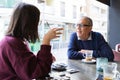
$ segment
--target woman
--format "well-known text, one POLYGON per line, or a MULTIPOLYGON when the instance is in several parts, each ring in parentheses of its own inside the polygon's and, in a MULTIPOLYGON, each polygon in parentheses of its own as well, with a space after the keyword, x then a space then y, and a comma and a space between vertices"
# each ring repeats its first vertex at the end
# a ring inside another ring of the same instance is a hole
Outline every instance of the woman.
POLYGON ((37 56, 34 55, 29 49, 27 45, 28 41, 29 42, 35 43, 37 39, 38 40, 39 40, 38 33, 38 24, 39 20, 40 12, 37 7, 33 6, 34 5, 24 3, 20 3, 16 8, 14 11, 10 21, 10 24, 5 36, 0 42, 0 80, 30 80, 44 77, 50 72, 51 66, 53 60, 51 52, 50 53, 51 49, 50 43, 51 39, 59 37, 60 36, 55 36, 60 34, 62 34, 58 31, 63 29, 61 28, 54 28, 48 31, 43 38, 42 44, 41 46, 41 50, 38 51, 37 56))

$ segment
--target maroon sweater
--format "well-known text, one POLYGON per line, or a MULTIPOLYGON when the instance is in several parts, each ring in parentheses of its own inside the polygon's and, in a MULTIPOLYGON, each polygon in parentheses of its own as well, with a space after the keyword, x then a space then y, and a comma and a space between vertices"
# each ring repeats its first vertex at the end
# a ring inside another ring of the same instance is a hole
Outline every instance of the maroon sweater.
POLYGON ((47 45, 41 45, 41 49, 42 50, 38 51, 37 56, 36 56, 29 50, 27 45, 21 40, 17 38, 8 36, 5 36, 0 42, 0 80, 31 80, 36 78, 45 76, 46 75, 50 72, 52 61, 52 56, 50 52, 51 50, 51 46, 47 45))

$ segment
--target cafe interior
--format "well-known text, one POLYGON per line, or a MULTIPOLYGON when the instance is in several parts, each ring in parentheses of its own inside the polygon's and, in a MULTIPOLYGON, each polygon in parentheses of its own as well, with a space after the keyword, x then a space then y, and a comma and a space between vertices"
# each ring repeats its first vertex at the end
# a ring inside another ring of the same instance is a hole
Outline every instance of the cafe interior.
POLYGON ((70 59, 65 60, 62 62, 57 62, 52 65, 52 70, 50 74, 50 77, 46 78, 48 79, 55 80, 53 79, 58 80, 120 80, 120 50, 119 52, 120 48, 120 40, 119 33, 120 29, 119 25, 120 21, 119 16, 120 16, 119 12, 120 14, 120 4, 119 6, 120 0, 96 0, 104 4, 109 6, 109 10, 108 23, 109 24, 108 29, 108 42, 113 50, 115 59, 114 58, 114 62, 107 62, 109 61, 103 58, 99 58, 94 61, 95 60, 89 61, 91 62, 87 61, 89 62, 78 60, 68 60, 70 59))
MULTIPOLYGON (((53 62, 53 64, 51 66, 51 70, 49 74, 43 79, 36 79, 39 80, 120 80, 120 37, 119 35, 120 29, 119 25, 120 21, 119 15, 120 17, 120 0, 96 0, 104 4, 109 6, 108 24, 108 42, 110 46, 113 50, 114 56, 114 60, 113 62, 109 62, 107 58, 100 57, 100 58, 89 60, 91 61, 87 61, 86 58, 87 57, 85 54, 85 59, 81 60, 77 60, 62 58, 65 56, 63 55, 60 61, 53 62)), ((90 54, 92 54, 91 51, 90 54)), ((63 54, 58 54, 61 55, 63 54)), ((35 80, 34 78, 33 80, 35 80)))

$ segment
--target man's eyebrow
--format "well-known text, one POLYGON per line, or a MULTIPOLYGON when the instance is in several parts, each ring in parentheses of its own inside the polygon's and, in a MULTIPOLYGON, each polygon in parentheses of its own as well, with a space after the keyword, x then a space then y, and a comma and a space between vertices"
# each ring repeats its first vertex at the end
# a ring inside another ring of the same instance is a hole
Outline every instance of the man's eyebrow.
POLYGON ((76 25, 81 27, 86 26, 92 26, 89 24, 76 24, 76 25))

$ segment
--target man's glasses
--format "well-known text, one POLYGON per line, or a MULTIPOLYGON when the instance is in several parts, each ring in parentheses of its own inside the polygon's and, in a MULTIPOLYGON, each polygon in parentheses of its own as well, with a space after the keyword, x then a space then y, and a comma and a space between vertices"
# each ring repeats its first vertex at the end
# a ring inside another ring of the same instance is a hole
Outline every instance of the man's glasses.
POLYGON ((88 27, 92 25, 84 24, 76 24, 76 26, 83 27, 88 27))

